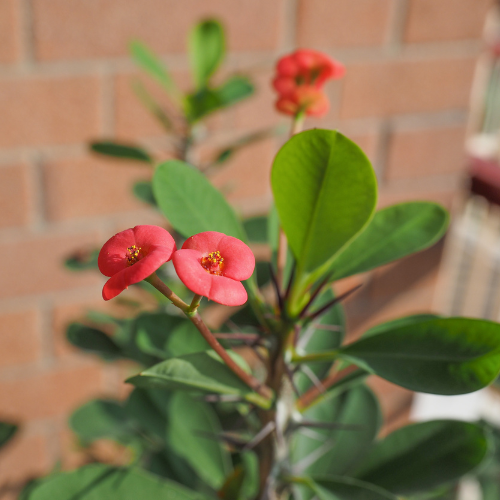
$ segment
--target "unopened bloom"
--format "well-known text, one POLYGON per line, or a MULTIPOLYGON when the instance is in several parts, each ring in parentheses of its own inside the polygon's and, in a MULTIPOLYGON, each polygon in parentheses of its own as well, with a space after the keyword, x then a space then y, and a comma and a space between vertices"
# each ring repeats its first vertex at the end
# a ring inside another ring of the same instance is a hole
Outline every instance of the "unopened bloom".
POLYGON ((345 69, 343 65, 320 52, 309 50, 298 50, 293 53, 283 57, 278 62, 276 68, 276 76, 273 81, 273 86, 279 95, 276 104, 278 110, 287 114, 295 115, 300 112, 310 115, 318 116, 326 113, 328 109, 328 101, 323 92, 323 86, 327 80, 340 78, 344 75, 345 69))
POLYGON ((175 252, 172 258, 172 262, 179 277, 186 287, 196 294, 203 296, 218 303, 230 306, 238 306, 244 304, 247 299, 247 293, 240 281, 248 279, 253 273, 255 266, 255 258, 250 248, 240 240, 219 232, 210 231, 197 234, 186 240, 181 249, 175 252))
POLYGON ((170 233, 161 227, 149 225, 141 225, 123 231, 115 235, 104 244, 98 256, 98 267, 102 274, 110 278, 104 285, 102 293, 104 300, 110 300, 119 294, 130 285, 141 281, 153 274, 160 266, 171 259, 173 254, 176 250, 175 242, 170 233))

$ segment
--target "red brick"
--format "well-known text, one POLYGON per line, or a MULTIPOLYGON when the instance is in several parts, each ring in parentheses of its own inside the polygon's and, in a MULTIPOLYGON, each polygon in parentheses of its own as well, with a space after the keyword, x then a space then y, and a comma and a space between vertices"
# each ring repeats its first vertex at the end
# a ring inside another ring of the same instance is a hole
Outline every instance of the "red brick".
POLYGON ((7 313, 0 315, 0 366, 6 366, 27 363, 35 361, 41 357, 41 340, 38 325, 38 318, 35 310, 27 310, 29 311, 7 313))
POLYGON ((29 222, 31 204, 29 188, 29 176, 27 167, 24 165, 14 165, 10 166, 0 167, 0 227, 24 226, 29 222))
POLYGON ((487 10, 494 3, 490 0, 410 0, 408 8, 408 16, 405 37, 405 42, 425 42, 455 40, 480 38, 484 26, 487 10))
POLYGON ((330 47, 334 48, 358 46, 374 46, 381 45, 386 41, 394 0, 301 0, 299 5, 298 26, 298 44, 303 47, 330 47))
POLYGON ((0 400, 8 403, 8 413, 23 421, 27 421, 67 414, 92 397, 102 396, 103 388, 103 370, 98 364, 87 365, 68 368, 61 368, 43 372, 31 373, 21 378, 0 381, 0 400))
MULTIPOLYGON (((138 74, 127 73, 117 75, 114 80, 115 105, 114 110, 115 129, 116 137, 121 140, 129 141, 142 137, 160 137, 165 135, 165 130, 161 125, 142 104, 135 95, 131 87, 132 82, 138 78, 138 74)), ((146 86, 148 90, 161 106, 167 110, 172 109, 172 105, 168 101, 165 96, 165 91, 161 89, 147 78, 141 75, 140 80, 146 86)))
POLYGON ((19 36, 20 30, 19 7, 19 0, 3 0, 0 3, 0 63, 10 63, 14 62, 19 58, 20 48, 20 43, 19 36))
POLYGON ((131 162, 126 163, 116 160, 105 160, 89 157, 78 159, 67 159, 49 163, 44 166, 44 175, 46 191, 47 215, 50 220, 65 220, 80 217, 101 215, 133 210, 147 206, 135 198, 131 190, 135 181, 150 179, 151 171, 148 166, 131 162))
POLYGON ((71 289, 76 287, 101 283, 100 277, 95 273, 75 273, 64 269, 63 262, 66 257, 76 250, 90 246, 97 246, 102 243, 95 233, 75 233, 62 236, 50 236, 30 237, 2 242, 2 252, 10 258, 0 259, 0 276, 2 276, 2 285, 0 289, 0 298, 14 297, 24 295, 71 289))
POLYGON ((47 438, 43 435, 26 433, 21 430, 6 447, 0 451, 0 487, 8 485, 14 486, 17 483, 29 479, 35 478, 47 473, 54 464, 50 462, 49 455, 47 438))
POLYGON ((60 77, 46 78, 42 77, 30 79, 9 78, 0 81, 0 108, 2 112, 2 119, 0 123, 0 147, 11 147, 74 143, 84 141, 99 133, 99 108, 100 88, 98 79, 90 76, 80 77, 60 77))
POLYGON ((368 377, 368 384, 370 387, 376 394, 380 402, 384 419, 388 420, 400 413, 410 406, 413 396, 413 392, 393 384, 376 376, 368 377))
POLYGON ((272 162, 275 152, 275 144, 273 140, 266 140, 247 148, 241 150, 227 167, 223 169, 212 178, 214 184, 227 196, 228 200, 238 206, 248 199, 263 197, 270 194, 270 171, 272 162))
POLYGON ((237 2, 230 0, 185 0, 181 2, 174 0, 144 0, 140 2, 133 0, 87 0, 83 2, 70 3, 65 0, 33 0, 36 57, 43 60, 72 59, 121 56, 126 54, 129 39, 140 38, 161 53, 177 53, 185 51, 187 32, 195 22, 204 17, 216 17, 221 19, 228 28, 228 46, 233 50, 267 50, 276 48, 279 38, 283 0, 270 2, 265 0, 241 0, 237 2))
POLYGON ((425 60, 404 60, 358 63, 348 66, 344 83, 344 92, 341 109, 342 118, 381 117, 409 113, 420 113, 453 109, 467 109, 475 62, 473 58, 444 59, 425 60))
POLYGON ((274 73, 274 69, 269 68, 250 73, 249 75, 256 88, 255 94, 246 100, 238 104, 233 108, 234 112, 235 127, 239 130, 252 131, 274 126, 283 121, 284 117, 277 112, 274 107, 274 103, 276 99, 276 94, 272 88, 271 84, 274 73))
POLYGON ((406 131, 395 131, 390 140, 390 149, 386 174, 386 179, 411 178, 445 174, 464 171, 464 151, 465 129, 461 126, 456 127, 406 131))

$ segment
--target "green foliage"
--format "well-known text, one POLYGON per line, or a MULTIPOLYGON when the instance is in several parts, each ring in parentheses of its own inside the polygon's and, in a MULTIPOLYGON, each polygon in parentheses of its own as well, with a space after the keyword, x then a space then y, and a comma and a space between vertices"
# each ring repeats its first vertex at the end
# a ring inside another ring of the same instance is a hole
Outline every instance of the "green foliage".
POLYGON ((73 323, 67 328, 66 336, 69 342, 73 345, 83 350, 97 354, 106 359, 114 359, 122 356, 121 349, 108 335, 100 330, 78 323, 73 323))
POLYGON ((133 160, 151 164, 153 161, 146 151, 139 147, 110 141, 98 141, 90 144, 90 149, 94 152, 106 156, 123 159, 133 160))
POLYGON ((388 492, 378 487, 368 483, 351 478, 345 477, 329 477, 331 476, 319 477, 316 476, 311 479, 303 481, 315 494, 319 500, 398 500, 395 496, 388 492))
POLYGON ((303 132, 291 138, 281 149, 274 160, 271 177, 272 190, 281 222, 300 269, 304 272, 311 273, 327 263, 364 228, 371 218, 376 205, 377 195, 375 175, 369 161, 359 147, 338 132, 316 129, 303 132))
POLYGON ((328 429, 312 429, 315 435, 299 429, 296 433, 292 451, 292 460, 298 468, 302 469, 301 464, 307 464, 303 471, 309 475, 340 475, 349 473, 364 456, 378 432, 382 421, 379 405, 375 396, 367 386, 361 385, 350 390, 339 397, 326 399, 305 411, 302 417, 310 421, 323 422, 339 424, 340 428, 328 429), (349 427, 343 430, 342 425, 349 427))
POLYGON ((439 316, 434 314, 426 313, 428 314, 417 314, 403 317, 392 320, 375 326, 366 331, 363 335, 364 338, 381 333, 395 329, 400 327, 409 326, 413 325, 420 322, 424 322, 439 318, 439 316))
POLYGON ((221 64, 225 54, 225 37, 223 29, 220 23, 214 19, 210 19, 197 24, 191 32, 189 39, 189 53, 193 78, 198 88, 207 85, 210 78, 221 64))
POLYGON ((135 62, 159 83, 171 96, 176 97, 178 96, 179 92, 166 67, 157 55, 148 47, 142 42, 136 40, 129 44, 130 53, 135 62))
POLYGON ((497 376, 500 370, 500 325, 489 321, 463 318, 439 318, 412 324, 400 326, 384 332, 364 338, 341 349, 341 354, 353 362, 377 375, 403 387, 416 391, 447 395, 460 394, 476 391, 491 383, 497 376))
POLYGON ((81 407, 72 414, 69 422, 72 429, 78 436, 83 443, 90 443, 95 440, 102 438, 115 438, 119 440, 125 435, 130 434, 131 430, 129 418, 126 412, 118 402, 110 400, 101 400, 97 399, 89 402, 81 407))
POLYGON ((429 247, 442 237, 448 225, 449 216, 446 210, 439 205, 429 202, 408 202, 388 207, 377 212, 366 228, 346 247, 336 257, 331 264, 334 279, 338 279, 367 271, 429 247))
POLYGON ((229 107, 251 96, 254 92, 254 86, 248 78, 243 76, 234 76, 227 79, 221 86, 212 88, 205 87, 193 93, 186 96, 185 101, 186 113, 187 117, 191 123, 195 123, 213 112, 229 107))
POLYGON ((18 430, 18 426, 14 424, 7 422, 0 422, 0 448, 4 446, 7 442, 11 440, 18 430))
POLYGON ((69 257, 65 261, 65 267, 72 271, 80 271, 92 269, 97 269, 98 267, 97 263, 99 251, 98 249, 87 252, 79 252, 69 257))
POLYGON ((239 396, 260 406, 268 407, 269 403, 257 394, 253 392, 211 351, 185 355, 169 359, 142 372, 138 375, 128 379, 127 382, 139 387, 156 387, 173 390, 198 391, 239 396))
POLYGON ((173 160, 160 164, 157 168, 153 178, 153 189, 157 203, 162 211, 176 231, 187 237, 205 231, 218 231, 241 239, 245 239, 241 224, 233 210, 218 190, 212 186, 205 177, 191 166, 183 162, 173 160))
POLYGON ((206 497, 196 492, 186 488, 173 481, 164 480, 138 469, 131 468, 125 469, 118 469, 99 464, 94 464, 83 467, 72 472, 63 473, 48 477, 32 490, 29 497, 30 500, 77 500, 136 500, 140 498, 174 500, 202 500, 206 497))
POLYGON ((488 442, 482 427, 475 424, 456 421, 439 420, 411 425, 399 429, 375 444, 356 473, 356 477, 380 486, 398 495, 405 495, 422 492, 457 479, 477 467, 484 459, 488 451, 488 442))
POLYGON ((152 187, 151 182, 147 181, 139 181, 133 184, 133 194, 140 200, 156 208, 157 206, 152 187))
POLYGON ((232 467, 230 456, 228 451, 217 438, 222 430, 214 410, 207 404, 193 399, 185 393, 175 392, 169 405, 168 420, 167 441, 176 453, 187 461, 204 481, 215 489, 221 488, 227 475, 231 473, 232 467))
POLYGON ((249 241, 253 243, 267 243, 268 239, 268 217, 264 216, 254 217, 247 219, 243 221, 243 226, 249 241))

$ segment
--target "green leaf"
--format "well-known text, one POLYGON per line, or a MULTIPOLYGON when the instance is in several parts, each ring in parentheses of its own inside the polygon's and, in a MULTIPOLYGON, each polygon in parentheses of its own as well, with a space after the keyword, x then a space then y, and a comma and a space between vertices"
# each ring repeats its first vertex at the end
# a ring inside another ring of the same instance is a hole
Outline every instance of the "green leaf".
POLYGON ((221 63, 225 54, 225 39, 223 27, 218 21, 212 19, 208 19, 197 24, 191 32, 189 39, 189 54, 192 73, 197 87, 202 87, 207 85, 210 78, 221 63))
POLYGON ((341 349, 339 354, 359 366, 387 380, 408 389, 428 393, 449 395, 462 394, 479 390, 493 381, 500 372, 500 325, 489 321, 463 318, 440 318, 399 327, 360 340, 341 349))
POLYGON ((147 72, 151 76, 158 81, 167 92, 174 98, 178 98, 179 92, 165 65, 153 51, 142 42, 135 40, 130 43, 129 47, 130 53, 135 62, 147 72))
POLYGON ((243 226, 246 233, 250 242, 257 243, 267 243, 268 225, 268 220, 267 216, 259 216, 246 219, 243 222, 243 226))
POLYGON ((377 198, 376 178, 370 163, 359 147, 338 132, 326 130, 314 129, 295 135, 279 151, 273 163, 271 181, 275 202, 283 228, 301 270, 310 273, 326 263, 364 228, 372 217, 377 198))
POLYGON ((318 477, 314 476, 311 480, 304 480, 303 483, 309 486, 320 500, 398 500, 395 496, 379 487, 356 479, 345 477, 338 477, 332 476, 318 477))
POLYGON ((97 262, 100 249, 96 249, 89 251, 81 251, 74 254, 67 258, 64 263, 66 268, 72 271, 79 271, 93 269, 98 269, 98 265, 97 262))
POLYGON ((396 494, 403 495, 422 492, 457 479, 469 472, 482 462, 488 451, 488 443, 483 429, 477 424, 448 420, 438 420, 406 426, 397 430, 375 444, 357 472, 356 477, 383 487, 396 494))
POLYGON ((227 367, 213 351, 209 351, 190 354, 166 360, 142 372, 138 375, 128 379, 127 382, 139 387, 157 387, 172 390, 201 391, 212 393, 236 395, 262 406, 268 406, 268 402, 264 402, 262 397, 256 394, 227 367))
POLYGON ((321 475, 325 474, 342 475, 350 472, 362 458, 377 435, 382 420, 379 406, 376 397, 368 387, 361 385, 350 390, 339 397, 326 399, 306 410, 303 415, 305 419, 314 421, 352 425, 359 427, 354 429, 313 429, 313 434, 299 429, 294 439, 292 451, 292 461, 301 468, 300 464, 308 464, 309 458, 321 454, 311 464, 304 468, 304 472, 311 475, 321 475))
POLYGON ((187 237, 205 231, 217 231, 244 240, 245 238, 242 226, 236 215, 221 193, 199 172, 191 166, 180 161, 173 160, 160 164, 157 168, 153 178, 153 188, 154 194, 160 208, 176 231, 187 237))
POLYGON ((161 124, 167 132, 171 132, 173 128, 172 121, 164 109, 151 95, 141 81, 135 79, 131 85, 133 91, 143 105, 161 124))
POLYGON ((105 333, 97 329, 78 323, 73 323, 69 325, 66 333, 67 339, 71 344, 86 351, 100 355, 105 359, 114 359, 122 356, 122 352, 120 347, 105 333))
POLYGON ((217 496, 222 500, 239 500, 245 478, 245 470, 242 465, 237 465, 234 470, 231 474, 226 480, 223 485, 217 493, 217 496))
POLYGON ((99 142, 94 142, 90 144, 90 149, 94 152, 103 155, 118 158, 139 161, 148 163, 152 163, 153 161, 146 151, 139 147, 126 144, 107 141, 101 141, 99 142))
POLYGON ((232 468, 229 452, 216 437, 222 431, 220 423, 215 413, 209 405, 200 401, 196 401, 185 393, 176 392, 173 396, 169 406, 169 415, 167 435, 167 440, 177 454, 183 457, 206 483, 215 489, 221 488, 227 475, 231 472, 232 468))
POLYGON ((233 105, 242 100, 247 98, 253 94, 255 89, 253 85, 247 77, 239 76, 229 77, 224 84, 216 88, 204 88, 192 94, 187 95, 185 100, 186 106, 186 113, 191 123, 193 123, 216 111, 233 105))
POLYGON ((14 436, 18 429, 17 425, 6 422, 0 422, 0 447, 4 446, 10 439, 14 436))
POLYGON ((172 481, 164 480, 139 469, 118 469, 100 464, 92 464, 73 471, 54 475, 44 480, 31 491, 30 500, 125 500, 151 499, 178 500, 204 500, 204 496, 172 481))
POLYGON ((421 314, 417 314, 403 317, 395 319, 375 326, 366 331, 363 335, 364 338, 391 330, 401 327, 405 326, 409 326, 414 324, 431 320, 440 318, 437 314, 426 313, 421 314))
POLYGON ((150 181, 139 181, 133 184, 133 194, 140 200, 156 208, 157 204, 154 195, 151 183, 150 181))
POLYGON ((449 222, 449 214, 442 206, 429 202, 408 202, 388 207, 377 212, 366 229, 349 244, 332 262, 331 268, 334 272, 333 279, 340 279, 355 274, 364 272, 422 250, 429 247, 441 238, 445 232, 449 222))
POLYGON ((89 402, 76 410, 71 416, 69 420, 69 424, 72 429, 84 443, 89 443, 95 440, 103 438, 110 438, 119 439, 125 434, 129 434, 132 430, 129 418, 121 405, 117 401, 97 399, 89 402))

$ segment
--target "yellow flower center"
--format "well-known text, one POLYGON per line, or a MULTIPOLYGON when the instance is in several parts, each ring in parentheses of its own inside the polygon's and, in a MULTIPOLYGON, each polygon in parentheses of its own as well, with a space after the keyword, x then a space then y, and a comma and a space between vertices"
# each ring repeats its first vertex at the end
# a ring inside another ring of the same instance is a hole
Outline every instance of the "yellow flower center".
POLYGON ((202 257, 201 262, 202 267, 208 272, 218 276, 222 276, 222 272, 224 260, 219 251, 215 251, 210 253, 206 257, 202 257))
POLYGON ((139 259, 139 254, 141 249, 140 247, 136 247, 136 245, 133 245, 127 248, 129 255, 126 256, 129 265, 132 265, 136 263, 139 259))

